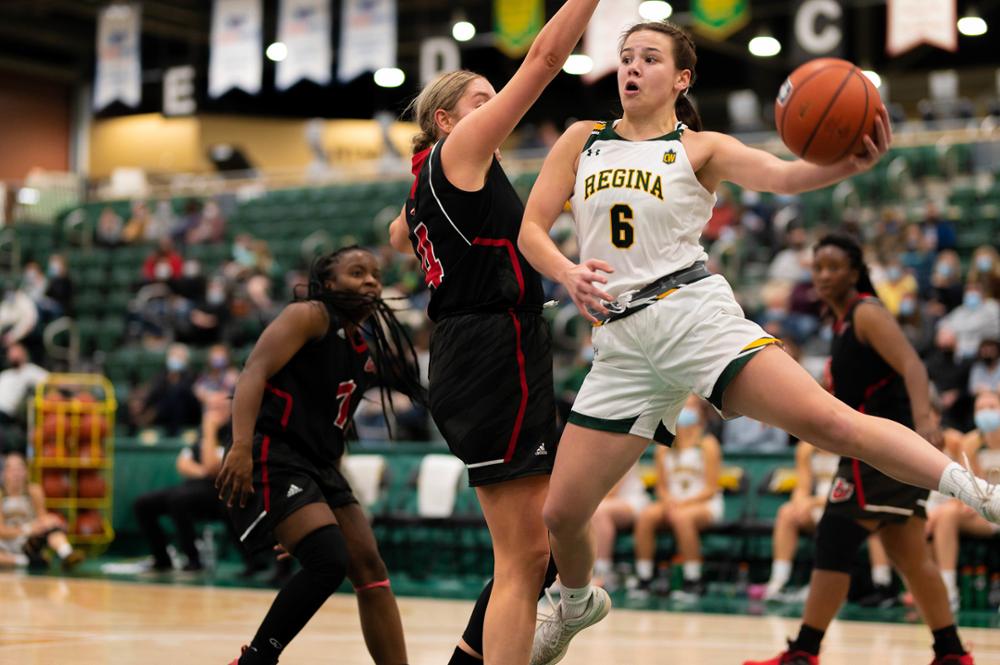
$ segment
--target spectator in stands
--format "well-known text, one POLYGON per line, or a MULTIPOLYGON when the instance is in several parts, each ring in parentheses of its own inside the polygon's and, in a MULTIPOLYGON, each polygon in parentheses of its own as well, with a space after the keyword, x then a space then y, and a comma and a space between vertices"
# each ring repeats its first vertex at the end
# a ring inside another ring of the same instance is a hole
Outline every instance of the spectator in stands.
POLYGON ((1000 304, 992 298, 985 298, 979 284, 969 282, 966 287, 962 304, 939 321, 938 328, 944 328, 954 332, 957 337, 956 353, 959 359, 970 359, 978 352, 979 346, 984 339, 1000 339, 1000 304))
POLYGON ((24 421, 24 401, 31 395, 34 388, 48 376, 48 371, 31 362, 26 348, 20 344, 14 344, 7 348, 7 369, 0 371, 0 424, 7 424, 24 421))
POLYGON ((738 452, 765 453, 777 453, 786 452, 789 447, 789 440, 787 432, 744 416, 724 421, 722 432, 723 449, 728 453, 738 452))
POLYGON ((768 278, 794 284, 803 279, 811 280, 811 262, 812 252, 809 242, 809 237, 801 222, 794 220, 788 224, 785 239, 785 248, 779 251, 771 262, 768 271, 768 278))
POLYGON ((631 529, 642 512, 650 504, 650 498, 643 483, 637 463, 619 482, 599 505, 590 521, 596 542, 596 557, 594 567, 594 583, 610 590, 618 586, 618 581, 614 579, 613 561, 615 540, 618 532, 627 529, 631 529))
POLYGON ((939 394, 942 406, 942 419, 945 426, 966 430, 971 408, 971 402, 967 389, 971 367, 971 363, 958 357, 956 352, 957 338, 954 332, 946 328, 938 328, 935 337, 935 345, 925 362, 930 380, 939 394))
POLYGON ((185 240, 188 245, 199 244, 218 243, 223 241, 225 237, 226 221, 217 202, 208 200, 204 205, 197 223, 186 232, 185 240))
POLYGON ((0 567, 34 565, 47 568, 46 548, 50 548, 57 554, 64 570, 70 569, 84 559, 83 553, 74 549, 67 539, 65 524, 61 516, 46 511, 44 491, 39 484, 29 482, 27 465, 22 453, 14 452, 5 454, 2 481, 0 485, 0 567))
POLYGON ((239 373, 237 369, 232 365, 228 348, 222 344, 216 344, 209 349, 206 369, 198 378, 194 385, 194 393, 201 405, 203 414, 210 411, 215 412, 218 419, 225 420, 231 408, 231 400, 239 373))
POLYGON ((162 238, 155 249, 146 259, 142 269, 142 276, 146 282, 167 282, 181 277, 183 269, 183 260, 181 256, 174 248, 173 242, 168 238, 162 238))
POLYGON ((879 298, 887 310, 894 316, 898 316, 902 299, 907 296, 918 297, 918 285, 914 276, 904 269, 899 257, 893 256, 884 262, 884 279, 879 280, 873 273, 873 281, 879 298))
POLYGON ((189 199, 185 204, 183 213, 175 219, 175 223, 170 232, 170 236, 176 245, 183 245, 185 241, 188 231, 198 225, 201 213, 201 203, 196 199, 189 199))
POLYGON ((739 217, 739 210, 733 201, 731 190, 725 187, 721 187, 716 191, 717 199, 710 218, 701 236, 709 247, 713 244, 731 227, 735 224, 739 217))
POLYGON ((969 392, 973 397, 984 391, 997 393, 1000 389, 1000 342, 996 339, 986 339, 980 344, 977 359, 972 366, 969 379, 969 392))
POLYGON ((3 295, 0 301, 0 342, 6 349, 17 343, 24 342, 35 333, 39 318, 38 308, 29 296, 12 281, 8 281, 3 291, 3 295))
POLYGON ((61 314, 72 315, 74 311, 73 304, 73 294, 74 290, 73 283, 69 276, 65 258, 60 254, 52 254, 49 258, 47 269, 48 281, 46 296, 54 305, 58 305, 61 309, 61 314))
MULTIPOLYGON (((953 610, 957 609, 960 602, 956 571, 958 560, 959 534, 963 533, 981 537, 990 537, 998 532, 998 525, 988 522, 973 511, 967 510, 964 504, 953 499, 944 499, 930 513, 927 530, 933 534, 933 544, 936 560, 940 568, 953 610)), ((966 435, 956 449, 948 453, 959 459, 963 452, 968 456, 974 470, 982 477, 995 479, 1000 470, 1000 397, 995 391, 984 391, 979 394, 975 403, 975 429, 966 435)))
POLYGON ((908 224, 904 232, 904 242, 905 248, 900 257, 901 264, 904 269, 914 275, 917 281, 919 294, 924 298, 930 292, 931 284, 931 276, 933 272, 935 262, 934 239, 924 232, 919 224, 908 224))
MULTIPOLYGON (((770 492, 782 492, 784 483, 794 480, 794 488, 788 501, 781 506, 777 513, 772 538, 772 564, 770 576, 766 585, 755 585, 749 589, 749 596, 769 601, 781 600, 783 591, 791 578, 800 533, 813 533, 820 519, 839 464, 839 456, 821 450, 805 442, 797 444, 795 476, 790 478, 779 473, 772 474, 769 488, 770 492)), ((887 555, 877 535, 872 535, 868 540, 872 569, 872 577, 876 588, 881 587, 883 595, 888 596, 892 578, 887 555)))
POLYGON ((151 570, 159 573, 172 570, 173 566, 167 547, 167 538, 160 523, 160 518, 169 515, 174 524, 179 546, 187 559, 183 571, 202 571, 204 566, 196 542, 194 523, 196 519, 224 520, 223 504, 218 500, 218 492, 213 484, 221 466, 224 451, 219 434, 227 418, 219 418, 215 411, 209 409, 204 416, 200 442, 183 449, 177 458, 176 469, 183 480, 181 484, 141 495, 134 502, 133 509, 142 532, 152 553, 151 570))
POLYGON ((968 276, 968 283, 978 285, 984 297, 988 299, 1000 299, 1000 255, 992 245, 983 245, 974 250, 968 276))
POLYGON ((200 406, 193 389, 194 378, 189 368, 189 351, 185 345, 175 343, 169 347, 166 359, 166 371, 153 381, 149 388, 136 390, 130 403, 130 407, 133 423, 141 427, 156 426, 163 427, 169 435, 176 435, 181 429, 198 425, 200 418, 200 406))
POLYGON ((131 217, 125 225, 122 231, 122 241, 127 244, 141 243, 147 239, 147 229, 151 221, 151 217, 146 202, 141 200, 137 200, 132 203, 131 217))
POLYGON ((111 206, 105 206, 100 214, 95 233, 95 243, 99 246, 109 248, 113 248, 122 244, 123 224, 123 220, 114 210, 111 206))
POLYGON ((930 295, 931 313, 936 317, 941 317, 961 304, 964 291, 961 276, 961 264, 958 254, 953 250, 945 250, 938 255, 931 278, 931 288, 930 295))
POLYGON ((677 419, 677 435, 671 447, 656 446, 655 456, 657 476, 656 501, 641 512, 634 529, 636 568, 639 581, 635 596, 648 595, 654 572, 655 538, 657 531, 664 527, 670 528, 676 538, 678 551, 683 559, 683 587, 672 595, 679 600, 691 600, 703 595, 700 531, 720 521, 723 517, 724 505, 719 483, 722 460, 719 442, 704 430, 704 415, 700 397, 691 394, 677 419))
POLYGON ((223 338, 225 329, 230 317, 229 306, 229 299, 225 279, 221 277, 213 277, 208 282, 202 296, 193 300, 193 307, 186 312, 186 319, 178 326, 177 335, 179 340, 195 345, 202 345, 220 342, 223 338))
POLYGON ((176 224, 176 222, 171 201, 168 199, 161 199, 156 204, 155 211, 151 216, 146 227, 144 236, 146 241, 158 242, 162 238, 169 237, 176 224))
POLYGON ((927 310, 915 295, 906 295, 900 302, 899 312, 897 319, 903 332, 907 339, 921 357, 925 357, 933 347, 935 331, 935 322, 928 314, 927 310))
POLYGON ((936 249, 939 253, 946 250, 954 250, 957 245, 957 235, 954 224, 950 220, 944 219, 940 214, 937 205, 932 202, 928 202, 925 209, 924 226, 933 231, 936 242, 936 249))
POLYGON ((21 282, 21 288, 30 299, 38 306, 43 301, 47 287, 47 280, 38 263, 34 261, 28 261, 23 268, 21 282))
POLYGON ((174 294, 192 303, 200 302, 204 299, 206 291, 206 278, 202 271, 201 263, 195 259, 187 259, 182 262, 181 276, 171 282, 171 289, 174 294))

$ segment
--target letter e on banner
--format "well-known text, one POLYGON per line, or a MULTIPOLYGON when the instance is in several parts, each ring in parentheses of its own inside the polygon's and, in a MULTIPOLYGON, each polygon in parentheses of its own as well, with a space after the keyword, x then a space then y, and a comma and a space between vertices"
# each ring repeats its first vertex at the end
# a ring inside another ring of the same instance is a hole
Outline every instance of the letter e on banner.
POLYGON ((167 116, 190 115, 196 111, 197 105, 194 96, 194 88, 195 70, 193 66, 180 66, 166 69, 163 81, 163 114, 167 116))

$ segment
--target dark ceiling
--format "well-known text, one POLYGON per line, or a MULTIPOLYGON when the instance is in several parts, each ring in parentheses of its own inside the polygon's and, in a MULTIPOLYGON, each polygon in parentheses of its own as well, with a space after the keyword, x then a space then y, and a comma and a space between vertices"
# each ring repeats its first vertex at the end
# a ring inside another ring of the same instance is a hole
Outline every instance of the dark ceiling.
MULTIPOLYGON (((263 89, 256 97, 236 90, 215 101, 206 95, 211 0, 144 0, 142 14, 143 113, 161 110, 161 75, 165 67, 193 64, 198 72, 198 104, 201 111, 296 116, 369 117, 379 109, 401 110, 416 91, 418 46, 425 37, 448 35, 454 12, 459 6, 482 34, 490 31, 492 0, 399 0, 399 60, 409 79, 400 89, 378 89, 367 75, 347 85, 318 86, 306 81, 283 93, 274 90, 274 65, 265 59, 263 89)), ((0 66, 37 76, 81 85, 93 78, 96 14, 107 0, 0 0, 0 66)), ((751 0, 752 23, 723 44, 699 39, 698 85, 695 91, 708 127, 726 125, 725 94, 733 89, 752 88, 769 101, 792 66, 787 57, 791 2, 784 0, 751 0), (786 47, 780 56, 767 60, 750 57, 744 44, 765 25, 786 47)), ((943 68, 995 70, 1000 63, 996 35, 1000 30, 1000 0, 973 3, 991 26, 984 38, 959 38, 959 51, 954 54, 924 46, 891 61, 884 55, 885 0, 844 0, 847 57, 888 75, 893 95, 918 98, 926 93, 926 71, 943 68)), ((532 111, 528 119, 606 116, 617 100, 613 75, 587 87, 578 77, 561 74, 532 111)), ((485 36, 462 46, 462 65, 487 75, 498 88, 508 79, 519 64, 499 53, 485 36)), ((275 40, 278 0, 264 0, 264 44, 275 40)), ((690 0, 675 0, 675 19, 683 20, 690 0)), ((115 104, 100 115, 128 114, 135 111, 115 104)), ((334 2, 334 42, 338 31, 339 2, 334 2)), ((558 0, 546 0, 548 16, 561 4, 558 0)), ((971 3, 958 0, 960 14, 971 3)))

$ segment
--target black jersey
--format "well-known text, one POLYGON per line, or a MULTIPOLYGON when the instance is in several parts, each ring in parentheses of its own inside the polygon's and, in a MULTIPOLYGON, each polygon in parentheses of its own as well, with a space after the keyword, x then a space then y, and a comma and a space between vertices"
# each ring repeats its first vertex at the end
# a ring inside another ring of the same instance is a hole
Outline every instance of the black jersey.
POLYGON ((284 443, 318 467, 334 466, 344 452, 345 430, 365 391, 375 383, 375 367, 364 339, 356 332, 350 334, 329 306, 330 327, 322 338, 308 342, 268 381, 255 428, 256 432, 284 443))
POLYGON ((422 265, 427 285, 433 291, 427 313, 434 322, 447 315, 518 309, 540 311, 543 295, 540 277, 519 252, 517 245, 524 207, 496 158, 490 166, 483 188, 475 192, 462 191, 447 181, 441 165, 442 140, 432 147, 413 156, 414 181, 406 206, 406 216, 411 244, 422 265))
POLYGON ((854 314, 859 304, 867 302, 881 303, 875 298, 867 294, 862 294, 850 304, 843 318, 835 323, 830 366, 835 397, 861 412, 890 419, 912 428, 913 424, 909 399, 903 379, 872 347, 859 341, 855 333, 854 314))

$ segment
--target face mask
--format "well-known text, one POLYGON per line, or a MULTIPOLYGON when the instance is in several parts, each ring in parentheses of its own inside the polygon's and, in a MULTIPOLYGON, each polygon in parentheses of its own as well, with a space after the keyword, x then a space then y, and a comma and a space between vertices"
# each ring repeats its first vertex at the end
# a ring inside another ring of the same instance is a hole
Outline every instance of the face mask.
POLYGON ((213 356, 210 360, 210 364, 212 368, 217 369, 221 369, 225 368, 228 364, 228 359, 224 356, 213 356))
POLYGON ((964 294, 963 302, 964 306, 970 309, 976 309, 982 304, 982 297, 980 293, 975 291, 969 291, 964 294))
POLYGON ((909 317, 913 315, 916 311, 916 301, 909 299, 903 300, 900 304, 900 308, 899 312, 901 316, 905 317, 909 317))
POLYGON ((947 263, 943 263, 937 265, 935 269, 938 275, 944 278, 950 277, 953 273, 953 266, 947 263))
POLYGON ((209 304, 216 305, 222 304, 226 299, 226 295, 224 291, 220 290, 209 290, 206 295, 206 299, 209 304))
POLYGON ((698 412, 692 408, 684 407, 678 416, 677 421, 677 427, 689 427, 698 424, 700 419, 698 412))
POLYGON ((581 349, 580 353, 580 357, 583 361, 588 363, 593 362, 595 355, 594 348, 592 346, 581 349))
POLYGON ((186 277, 194 277, 200 275, 200 265, 195 261, 186 261, 183 266, 183 275, 186 277))
POLYGON ((981 256, 976 259, 976 263, 977 269, 981 272, 987 272, 991 271, 993 263, 992 259, 988 256, 981 256))
POLYGON ((249 267, 255 265, 255 257, 252 251, 248 248, 242 245, 234 245, 233 250, 233 256, 235 261, 241 265, 249 267))
POLYGON ((1000 429, 1000 410, 990 409, 975 412, 974 419, 977 429, 986 434, 991 433, 1000 429))
POLYGON ((167 358, 166 365, 169 371, 174 372, 181 372, 186 368, 187 362, 183 358, 172 356, 167 358))
POLYGON ((166 263, 161 262, 156 264, 154 271, 154 275, 156 279, 161 280, 165 280, 171 278, 172 272, 170 265, 166 263))
POLYGON ((903 273, 901 268, 897 266, 892 266, 887 269, 887 276, 890 281, 894 282, 899 281, 902 277, 903 273))

